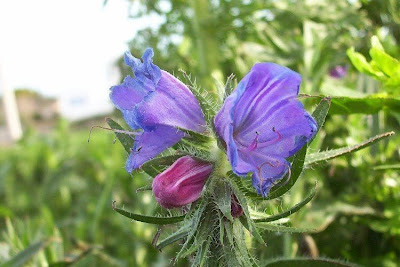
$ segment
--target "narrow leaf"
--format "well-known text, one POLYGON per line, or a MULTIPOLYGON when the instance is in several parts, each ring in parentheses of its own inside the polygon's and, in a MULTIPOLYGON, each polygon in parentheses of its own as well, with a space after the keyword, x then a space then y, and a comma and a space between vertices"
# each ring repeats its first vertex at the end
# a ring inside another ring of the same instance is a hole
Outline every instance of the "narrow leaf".
POLYGON ((162 225, 176 223, 184 220, 185 216, 185 215, 180 216, 168 217, 162 217, 148 216, 137 214, 115 207, 115 203, 113 203, 113 209, 120 214, 131 219, 142 222, 152 224, 162 225))
POLYGON ((299 228, 292 227, 280 225, 269 223, 261 222, 263 223, 258 223, 256 224, 257 228, 262 229, 260 230, 265 230, 273 232, 279 232, 298 233, 310 233, 315 232, 315 229, 311 229, 299 228))
POLYGON ((6 262, 1 264, 0 267, 13 267, 24 266, 31 258, 48 245, 49 241, 40 241, 31 245, 24 250, 20 252, 16 255, 6 262))
POLYGON ((359 98, 351 97, 332 97, 331 100, 332 102, 330 112, 332 114, 344 115, 355 114, 374 114, 381 110, 387 109, 392 110, 400 110, 400 99, 392 98, 387 96, 383 94, 376 94, 374 95, 370 95, 366 97, 359 98))
POLYGON ((160 250, 169 245, 181 239, 185 238, 188 234, 189 231, 184 229, 185 230, 179 230, 176 232, 167 237, 161 241, 160 241, 158 245, 156 245, 156 249, 160 250))
POLYGON ((252 220, 256 223, 263 222, 269 222, 279 220, 279 219, 287 217, 291 215, 299 210, 312 200, 316 193, 316 186, 315 186, 309 195, 305 199, 294 206, 288 210, 279 214, 263 218, 255 219, 252 220))
POLYGON ((352 264, 344 261, 325 258, 319 258, 315 259, 309 258, 281 258, 279 259, 275 259, 270 261, 265 265, 263 266, 268 267, 283 267, 281 266, 290 267, 355 267, 359 265, 352 264))
POLYGON ((313 153, 308 155, 305 161, 305 165, 309 165, 317 163, 317 162, 329 160, 346 154, 352 153, 367 147, 385 138, 392 136, 395 132, 388 132, 376 136, 367 140, 366 141, 356 145, 337 149, 329 150, 322 152, 313 153))

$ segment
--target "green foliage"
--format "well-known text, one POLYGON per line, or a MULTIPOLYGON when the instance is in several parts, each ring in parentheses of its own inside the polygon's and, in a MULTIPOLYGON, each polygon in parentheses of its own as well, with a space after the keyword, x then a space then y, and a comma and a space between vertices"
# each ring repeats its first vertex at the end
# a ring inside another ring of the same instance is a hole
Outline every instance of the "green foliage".
POLYGON ((367 147, 372 145, 377 142, 383 139, 391 136, 394 135, 394 132, 386 132, 388 133, 381 134, 371 138, 359 144, 349 147, 345 147, 337 149, 329 150, 326 151, 309 154, 305 160, 305 165, 311 165, 319 162, 322 161, 330 160, 334 158, 348 154, 353 153, 359 150, 367 147))
POLYGON ((28 262, 32 257, 45 247, 47 246, 48 242, 49 241, 39 241, 31 245, 22 251, 6 262, 0 265, 2 267, 17 267, 22 266, 28 262))
POLYGON ((299 258, 289 259, 282 258, 278 259, 275 259, 269 262, 265 265, 263 266, 274 267, 286 266, 289 267, 342 267, 354 267, 359 265, 352 264, 344 261, 343 261, 324 258, 318 259, 299 258))
POLYGON ((126 217, 136 221, 152 224, 161 225, 176 223, 182 221, 185 217, 184 215, 180 216, 170 217, 165 217, 147 216, 133 213, 113 206, 113 209, 120 214, 126 217))
POLYGON ((362 54, 355 52, 354 48, 350 48, 347 52, 347 54, 355 67, 362 73, 364 73, 374 78, 383 83, 383 89, 392 94, 396 96, 400 96, 400 62, 385 52, 384 49, 377 36, 373 36, 371 39, 371 48, 369 51, 372 60, 368 63, 366 59, 362 54))

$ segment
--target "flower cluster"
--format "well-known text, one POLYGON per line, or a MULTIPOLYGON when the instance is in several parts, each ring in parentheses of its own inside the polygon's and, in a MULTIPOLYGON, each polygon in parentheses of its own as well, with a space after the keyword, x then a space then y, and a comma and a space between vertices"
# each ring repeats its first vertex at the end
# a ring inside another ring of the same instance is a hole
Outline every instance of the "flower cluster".
MULTIPOLYGON (((214 120, 216 135, 223 145, 233 171, 236 175, 245 177, 252 172, 252 184, 260 195, 267 196, 272 186, 290 171, 290 164, 287 159, 300 150, 316 133, 317 125, 313 118, 306 112, 297 97, 301 80, 299 74, 285 67, 271 63, 257 63, 239 83, 231 95, 226 99, 214 120)), ((178 143, 185 135, 184 129, 205 134, 207 126, 202 110, 196 98, 187 86, 167 72, 152 63, 153 49, 147 49, 141 60, 134 57, 129 53, 125 53, 125 63, 133 69, 134 77, 127 76, 122 84, 112 87, 110 97, 114 104, 122 113, 127 124, 134 130, 141 130, 141 134, 136 137, 126 164, 127 171, 131 172, 167 149, 178 143)), ((180 207, 199 199, 205 182, 214 171, 215 162, 206 162, 190 156, 183 156, 154 179, 152 189, 158 203, 165 208, 180 207)), ((232 216, 237 217, 243 213, 235 195, 232 195, 232 216)))

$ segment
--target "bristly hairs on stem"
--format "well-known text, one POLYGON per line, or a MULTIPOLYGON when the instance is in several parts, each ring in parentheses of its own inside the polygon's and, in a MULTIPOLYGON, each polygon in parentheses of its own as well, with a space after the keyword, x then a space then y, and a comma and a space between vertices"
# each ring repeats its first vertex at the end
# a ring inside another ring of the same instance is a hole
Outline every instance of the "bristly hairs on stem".
POLYGON ((99 128, 104 130, 113 131, 114 133, 118 133, 125 134, 131 137, 132 136, 134 136, 142 134, 142 131, 129 131, 121 130, 110 128, 105 127, 97 125, 91 127, 89 132, 88 143, 90 142, 92 130, 95 128, 99 128))

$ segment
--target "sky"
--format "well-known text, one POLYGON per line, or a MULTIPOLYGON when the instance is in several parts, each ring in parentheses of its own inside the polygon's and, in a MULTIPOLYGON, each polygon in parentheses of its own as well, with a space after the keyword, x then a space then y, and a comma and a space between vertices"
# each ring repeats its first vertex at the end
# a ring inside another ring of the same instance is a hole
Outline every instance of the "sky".
POLYGON ((0 0, 0 66, 9 88, 26 88, 35 90, 46 96, 57 97, 60 101, 61 114, 68 119, 74 120, 108 112, 113 108, 108 97, 110 87, 118 83, 120 78, 114 63, 128 48, 127 42, 134 37, 137 31, 151 24, 156 24, 157 18, 151 17, 139 19, 128 18, 129 4, 127 0, 109 0, 107 5, 103 6, 103 0, 0 0))

